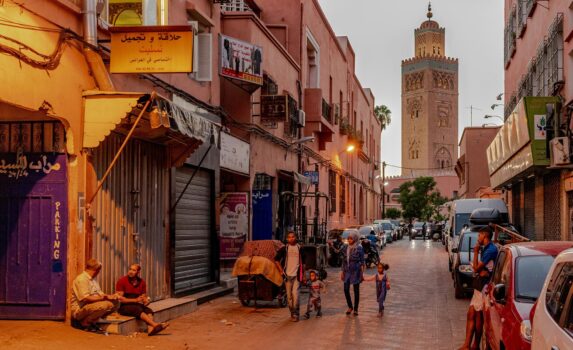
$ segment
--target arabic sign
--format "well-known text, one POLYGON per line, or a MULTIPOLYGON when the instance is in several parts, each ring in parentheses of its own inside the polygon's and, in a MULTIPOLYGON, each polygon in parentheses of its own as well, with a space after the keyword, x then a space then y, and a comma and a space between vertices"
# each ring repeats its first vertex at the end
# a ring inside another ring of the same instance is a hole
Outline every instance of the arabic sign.
POLYGON ((15 154, 12 153, 8 154, 0 154, 0 178, 7 178, 17 180, 21 178, 26 178, 30 176, 44 176, 53 172, 60 171, 62 166, 55 156, 50 156, 43 154, 27 154, 21 153, 15 154))
POLYGON ((250 147, 249 143, 243 141, 233 136, 226 133, 221 133, 220 167, 235 171, 249 176, 249 171, 250 147))
POLYGON ((253 208, 252 240, 263 240, 272 239, 273 233, 272 196, 272 190, 253 190, 252 194, 253 208))
POLYGON ((244 192, 229 192, 227 193, 222 193, 219 207, 220 213, 220 259, 236 259, 238 256, 248 234, 248 230, 249 226, 248 222, 249 218, 248 203, 248 193, 244 192))
POLYGON ((160 73, 193 72, 193 32, 191 26, 163 26, 141 27, 111 27, 111 55, 110 72, 115 73, 160 73))
POLYGON ((287 97, 286 95, 261 95, 261 120, 267 120, 271 119, 286 120, 288 110, 287 97))
POLYGON ((259 85, 263 85, 262 56, 262 47, 223 35, 220 35, 220 74, 225 77, 236 79, 259 85))

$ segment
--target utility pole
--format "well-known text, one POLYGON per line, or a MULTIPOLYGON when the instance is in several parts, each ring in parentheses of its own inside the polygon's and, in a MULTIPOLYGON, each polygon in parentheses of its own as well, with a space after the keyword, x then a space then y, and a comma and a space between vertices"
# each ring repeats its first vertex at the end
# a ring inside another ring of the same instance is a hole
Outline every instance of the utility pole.
POLYGON ((314 217, 313 230, 313 234, 315 242, 316 242, 316 240, 319 235, 319 181, 320 178, 319 173, 319 166, 320 162, 315 164, 315 169, 317 180, 315 184, 315 210, 314 217))
POLYGON ((470 109, 470 127, 473 126, 473 110, 481 111, 481 109, 477 108, 472 105, 471 105, 465 109, 470 109))
POLYGON ((382 172, 382 219, 385 219, 385 202, 386 198, 385 189, 385 171, 386 163, 384 162, 381 164, 383 165, 382 172))

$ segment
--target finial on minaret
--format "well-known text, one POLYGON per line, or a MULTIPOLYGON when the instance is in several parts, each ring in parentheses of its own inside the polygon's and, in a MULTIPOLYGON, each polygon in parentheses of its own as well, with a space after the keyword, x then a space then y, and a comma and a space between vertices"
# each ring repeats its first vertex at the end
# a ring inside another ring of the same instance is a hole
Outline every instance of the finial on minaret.
POLYGON ((428 12, 427 14, 428 20, 432 20, 431 19, 433 16, 431 5, 431 1, 429 1, 428 8, 428 12))

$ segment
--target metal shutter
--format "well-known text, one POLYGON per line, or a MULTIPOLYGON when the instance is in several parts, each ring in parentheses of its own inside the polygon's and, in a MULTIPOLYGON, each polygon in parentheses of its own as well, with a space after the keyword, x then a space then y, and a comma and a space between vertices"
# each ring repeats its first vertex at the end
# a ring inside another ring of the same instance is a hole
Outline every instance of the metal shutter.
MULTIPOLYGON (((180 294, 196 290, 214 281, 213 276, 212 251, 212 220, 213 214, 212 195, 213 187, 211 174, 203 170, 198 170, 190 185, 179 202, 175 211, 175 233, 173 262, 174 266, 174 294, 180 294)), ((186 167, 176 169, 176 179, 175 190, 178 198, 191 176, 194 169, 186 167)))
POLYGON ((531 239, 535 239, 535 178, 529 178, 525 180, 524 185, 524 232, 525 236, 531 239))
POLYGON ((551 173, 544 176, 544 240, 561 240, 560 197, 560 172, 554 172, 556 173, 551 173))

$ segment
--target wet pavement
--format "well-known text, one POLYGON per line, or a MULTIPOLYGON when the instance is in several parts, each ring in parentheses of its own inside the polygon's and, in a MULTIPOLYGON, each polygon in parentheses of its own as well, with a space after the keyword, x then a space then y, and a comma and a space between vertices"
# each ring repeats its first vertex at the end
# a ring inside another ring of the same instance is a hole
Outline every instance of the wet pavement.
MULTIPOLYGON (((409 241, 405 239, 388 245, 382 252, 382 261, 390 265, 388 273, 392 285, 386 301, 386 311, 383 318, 378 318, 374 282, 364 282, 361 287, 361 299, 359 316, 345 316, 346 305, 339 276, 339 269, 329 269, 326 294, 322 297, 323 317, 319 319, 302 320, 297 323, 290 322, 288 309, 284 309, 272 304, 243 307, 233 295, 220 298, 203 305, 195 312, 170 322, 170 327, 160 336, 148 337, 144 334, 135 334, 129 337, 95 335, 75 330, 59 322, 0 321, 0 348, 19 349, 135 349, 352 349, 455 349, 461 345, 464 337, 465 315, 469 300, 455 300, 450 275, 447 268, 447 255, 441 242, 409 241)), ((301 293, 301 312, 305 311, 308 293, 301 293)), ((365 273, 372 275, 375 271, 373 267, 365 273)))

